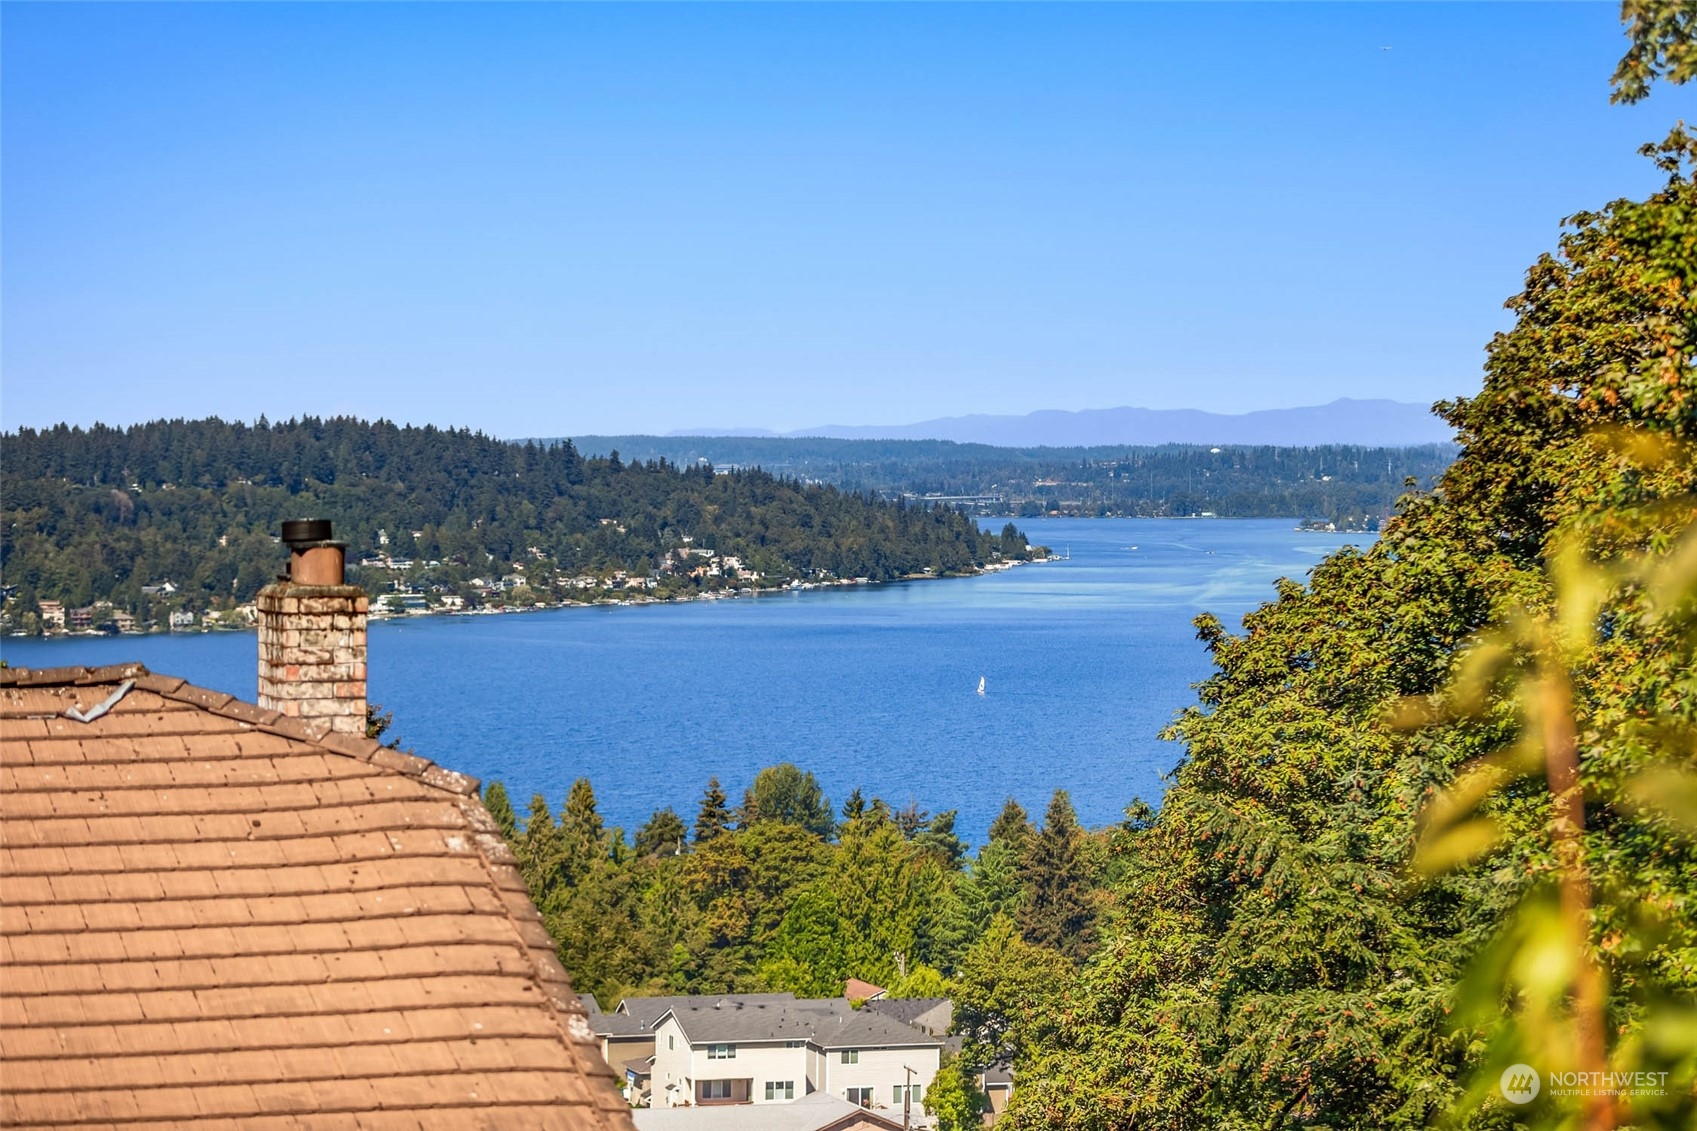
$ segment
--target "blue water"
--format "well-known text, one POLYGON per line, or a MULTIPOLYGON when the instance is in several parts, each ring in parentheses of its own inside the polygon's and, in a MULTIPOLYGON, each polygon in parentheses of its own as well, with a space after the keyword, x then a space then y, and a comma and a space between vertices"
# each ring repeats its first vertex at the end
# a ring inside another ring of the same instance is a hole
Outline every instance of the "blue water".
MULTIPOLYGON (((759 768, 785 760, 814 771, 836 805, 855 787, 899 805, 959 810, 958 831, 976 843, 1009 795, 1038 817, 1055 788, 1066 788, 1086 825, 1116 822, 1135 796, 1156 803, 1182 748, 1156 738, 1210 670, 1190 620, 1211 610, 1229 623, 1271 596, 1277 577, 1302 577, 1326 553, 1361 536, 1297 533, 1291 520, 1050 519, 1022 522, 1031 539, 1072 557, 986 576, 671 605, 566 609, 509 616, 429 617, 374 623, 370 635, 370 697, 394 713, 394 734, 422 756, 486 780, 503 779, 520 810, 540 790, 556 810, 574 777, 590 777, 606 820, 632 831, 655 809, 670 805, 691 822, 706 780, 716 774, 734 803, 759 768)), ((245 634, 4 640, 0 652, 13 665, 36 667, 140 660, 150 668, 252 700, 255 694, 255 637, 245 634)))

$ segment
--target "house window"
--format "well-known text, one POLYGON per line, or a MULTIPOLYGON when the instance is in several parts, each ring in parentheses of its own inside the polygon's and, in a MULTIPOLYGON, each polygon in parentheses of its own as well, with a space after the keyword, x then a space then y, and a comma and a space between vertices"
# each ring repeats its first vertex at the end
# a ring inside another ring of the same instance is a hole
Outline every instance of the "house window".
POLYGON ((765 1085, 765 1099, 769 1101, 780 1100, 794 1100, 794 1081, 777 1082, 769 1081, 765 1085))
POLYGON ((850 1102, 869 1109, 874 1101, 874 1089, 870 1086, 850 1087, 846 1089, 845 1098, 850 1102))
POLYGON ((675 1036, 668 1034, 668 1050, 675 1050, 675 1036))
POLYGON ((841 1054, 841 1063, 846 1064, 855 1064, 859 1063, 860 1050, 857 1049, 853 1050, 843 1050, 841 1054))
MULTIPOLYGON (((892 1100, 894 1105, 901 1105, 904 1100, 904 1091, 908 1090, 902 1085, 894 1085, 892 1091, 892 1100)), ((911 1097, 914 1107, 921 1103, 922 1085, 911 1085, 911 1097)))
POLYGON ((728 1079, 717 1079, 700 1082, 700 1099, 730 1099, 732 1095, 732 1081, 728 1079))
POLYGON ((721 1043, 719 1044, 710 1044, 708 1048, 708 1059, 734 1059, 736 1055, 736 1048, 735 1044, 721 1043))

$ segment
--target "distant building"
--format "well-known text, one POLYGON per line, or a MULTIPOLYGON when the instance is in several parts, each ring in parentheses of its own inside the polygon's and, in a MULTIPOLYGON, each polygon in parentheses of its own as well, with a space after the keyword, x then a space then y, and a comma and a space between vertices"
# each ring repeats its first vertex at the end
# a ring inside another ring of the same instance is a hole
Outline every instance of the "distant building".
POLYGON ((656 1107, 787 1103, 816 1092, 826 1092, 863 1108, 901 1111, 906 1107, 915 1127, 929 1126, 921 1101, 941 1062, 942 1040, 874 1012, 852 1009, 845 999, 801 999, 773 1002, 750 1002, 731 995, 711 1002, 670 1008, 653 1026, 655 1040, 651 1103, 656 1107))
POLYGON ((849 978, 845 985, 844 998, 852 1002, 871 1001, 883 998, 886 992, 884 988, 857 978, 849 978))

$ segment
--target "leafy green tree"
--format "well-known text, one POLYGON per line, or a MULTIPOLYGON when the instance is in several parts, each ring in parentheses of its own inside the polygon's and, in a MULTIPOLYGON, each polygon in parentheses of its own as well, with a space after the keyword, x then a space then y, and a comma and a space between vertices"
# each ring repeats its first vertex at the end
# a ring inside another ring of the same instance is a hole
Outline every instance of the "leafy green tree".
POLYGON ((1058 952, 1026 942, 1011 919, 998 916, 965 957, 955 977, 954 1031, 963 1038, 961 1058, 964 1065, 979 1069, 998 1062, 1019 1060, 1029 1048, 1041 1047, 1062 1024, 1052 1015, 1052 1007, 1073 981, 1073 963, 1058 952))
POLYGON ((979 1131, 983 1126, 984 1115, 990 1110, 989 1098, 976 1086, 976 1075, 955 1056, 946 1055, 923 1099, 924 1110, 933 1116, 937 1131, 979 1131))
POLYGON ((1659 78, 1681 85, 1697 75, 1697 9, 1687 0, 1622 0, 1622 19, 1628 23, 1629 49, 1620 62, 1611 80, 1615 87, 1611 102, 1635 103, 1647 97, 1655 80, 1659 78))
POLYGON ((788 762, 760 770, 756 777, 744 803, 743 824, 749 826, 765 821, 776 821, 796 825, 822 838, 830 837, 834 827, 831 807, 814 775, 788 762))
POLYGON ((951 983, 936 967, 923 963, 915 963, 891 985, 886 990, 885 998, 894 1000, 905 999, 927 999, 948 997, 951 991, 951 983))
MULTIPOLYGON (((1575 216, 1556 253, 1538 260, 1511 306, 1517 323, 1491 344, 1481 393, 1442 407, 1465 446, 1433 495, 1410 497, 1371 549, 1334 554, 1303 585, 1289 581, 1233 635, 1213 617, 1197 622, 1216 671, 1172 731, 1188 751, 1154 823, 1126 830, 1101 950, 1055 1002, 1011 1023, 1020 1085, 1005 1121, 1012 1130, 1058 1127, 1423 1127, 1439 1120, 1477 1129, 1692 1126, 1697 930, 1689 914, 1697 854, 1681 805, 1697 799, 1688 738, 1697 728, 1691 600, 1658 580, 1697 560, 1697 539, 1683 533, 1697 516, 1693 352, 1697 350, 1691 141, 1679 130, 1651 153, 1670 179, 1653 197, 1575 216), (1514 1062, 1668 1072, 1662 1096, 1543 1096, 1522 1110, 1505 1110, 1496 1085, 1514 1062), (1424 724, 1415 730, 1389 725, 1393 710, 1424 724)), ((1634 34, 1682 36, 1682 44, 1651 43, 1633 67, 1680 71, 1691 36, 1669 5, 1627 5, 1647 18, 1634 34)))

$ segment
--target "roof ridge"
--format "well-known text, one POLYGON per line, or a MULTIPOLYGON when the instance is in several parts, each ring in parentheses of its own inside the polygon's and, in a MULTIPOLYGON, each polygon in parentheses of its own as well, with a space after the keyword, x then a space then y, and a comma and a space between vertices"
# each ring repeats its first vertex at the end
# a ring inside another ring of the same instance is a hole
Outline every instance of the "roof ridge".
POLYGON ((459 799, 456 805, 470 825, 477 854, 499 895, 505 916, 523 945, 533 976, 543 991, 547 1012, 567 1045, 589 1050, 586 1067, 595 1075, 603 1075, 609 1086, 593 1098, 598 1111, 604 1113, 628 1108, 616 1085, 616 1075, 602 1059, 589 1019, 588 1009, 572 990, 570 978, 558 958, 554 941, 548 932, 519 869, 518 860, 476 791, 459 799), (594 1072, 599 1066, 605 1073, 594 1072))
POLYGON ((425 758, 389 747, 372 739, 336 733, 249 703, 229 694, 191 684, 184 678, 152 673, 141 663, 124 663, 93 668, 74 666, 40 669, 0 667, 0 687, 83 686, 134 679, 136 689, 148 691, 172 701, 187 703, 217 715, 253 726, 257 730, 306 743, 325 751, 371 763, 461 797, 478 794, 480 780, 445 768, 425 758))

